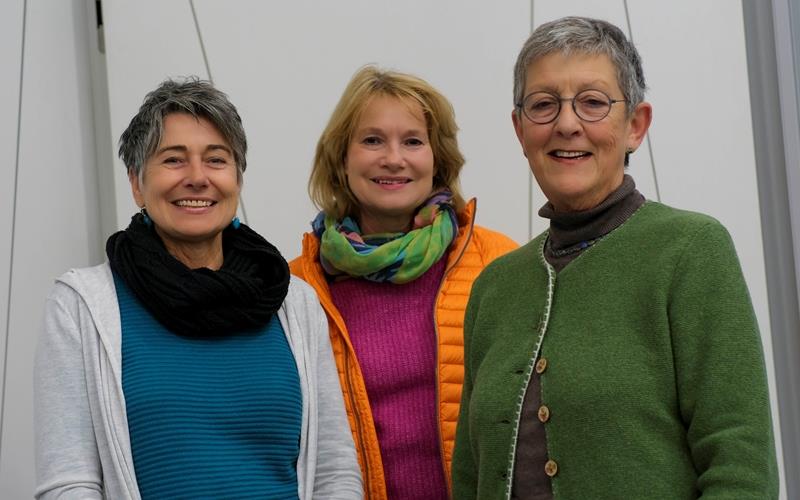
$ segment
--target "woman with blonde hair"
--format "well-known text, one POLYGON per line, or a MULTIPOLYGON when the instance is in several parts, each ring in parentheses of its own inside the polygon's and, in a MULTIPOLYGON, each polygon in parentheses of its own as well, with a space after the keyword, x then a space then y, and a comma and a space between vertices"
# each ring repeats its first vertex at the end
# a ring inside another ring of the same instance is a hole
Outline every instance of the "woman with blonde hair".
POLYGON ((489 262, 517 246, 506 236, 474 225, 475 201, 465 202, 460 192, 458 179, 464 160, 458 148, 453 108, 446 98, 425 81, 414 76, 367 66, 358 71, 349 83, 319 141, 309 184, 310 197, 321 210, 304 239, 302 254, 290 264, 293 273, 310 283, 316 290, 329 321, 331 339, 368 498, 436 499, 449 497, 449 474, 463 375, 463 314, 473 280, 489 262))

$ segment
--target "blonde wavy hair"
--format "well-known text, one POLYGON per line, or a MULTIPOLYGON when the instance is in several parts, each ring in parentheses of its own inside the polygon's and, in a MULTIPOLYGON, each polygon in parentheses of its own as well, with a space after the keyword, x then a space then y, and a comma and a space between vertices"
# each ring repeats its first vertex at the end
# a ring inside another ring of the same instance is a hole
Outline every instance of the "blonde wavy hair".
POLYGON ((310 198, 319 209, 339 220, 346 216, 359 216, 359 203, 349 188, 345 168, 347 151, 353 134, 365 108, 374 96, 389 96, 408 102, 417 102, 421 107, 425 118, 434 160, 433 190, 448 188, 453 194, 453 202, 457 212, 462 210, 465 204, 460 188, 459 175, 465 161, 458 147, 454 108, 449 101, 427 82, 413 75, 392 71, 382 70, 369 64, 357 71, 347 85, 318 142, 308 186, 310 198))

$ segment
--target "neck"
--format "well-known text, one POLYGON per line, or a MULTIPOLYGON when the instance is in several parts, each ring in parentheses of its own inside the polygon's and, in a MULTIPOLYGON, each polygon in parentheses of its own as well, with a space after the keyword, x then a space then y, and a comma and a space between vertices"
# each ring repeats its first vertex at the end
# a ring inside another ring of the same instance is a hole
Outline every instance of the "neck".
POLYGON ((197 242, 192 242, 176 241, 166 237, 156 228, 157 232, 161 238, 168 252, 176 259, 190 269, 208 268, 215 271, 222 267, 223 262, 222 234, 220 233, 209 239, 197 242))
POLYGON ((408 232, 412 226, 413 218, 410 221, 407 216, 395 217, 376 217, 362 212, 359 218, 359 226, 361 233, 367 235, 371 234, 408 232))
POLYGON ((587 248, 621 225, 641 207, 646 200, 635 188, 635 184, 631 176, 625 175, 622 184, 598 205, 588 210, 577 212, 567 212, 558 210, 549 202, 539 210, 539 215, 551 220, 545 257, 558 272, 587 248))

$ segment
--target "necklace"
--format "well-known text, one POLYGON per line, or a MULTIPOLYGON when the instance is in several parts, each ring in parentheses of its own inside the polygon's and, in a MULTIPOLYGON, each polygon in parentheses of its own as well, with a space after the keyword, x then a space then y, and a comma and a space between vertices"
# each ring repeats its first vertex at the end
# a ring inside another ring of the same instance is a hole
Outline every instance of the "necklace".
POLYGON ((592 246, 603 238, 604 235, 590 240, 582 241, 578 243, 562 249, 554 249, 552 245, 552 239, 548 237, 547 244, 549 252, 555 257, 561 257, 582 251, 592 246))

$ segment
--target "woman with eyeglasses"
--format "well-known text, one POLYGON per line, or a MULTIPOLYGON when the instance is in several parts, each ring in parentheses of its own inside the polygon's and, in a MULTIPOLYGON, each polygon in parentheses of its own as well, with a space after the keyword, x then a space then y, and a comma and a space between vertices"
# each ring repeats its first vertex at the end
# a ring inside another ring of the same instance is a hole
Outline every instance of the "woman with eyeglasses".
POLYGON ((302 255, 290 263, 291 271, 314 286, 329 320, 331 340, 362 472, 366 499, 431 500, 450 498, 450 468, 463 372, 463 319, 470 288, 480 271, 495 258, 517 247, 508 237, 474 224, 475 200, 465 201, 460 193, 459 174, 465 161, 458 147, 454 110, 448 100, 427 82, 413 75, 366 66, 353 75, 319 140, 309 185, 312 198, 321 211, 303 240, 302 255))
POLYGON ((652 106, 644 100, 645 82, 638 52, 617 27, 600 20, 570 17, 544 24, 534 31, 521 50, 515 68, 513 125, 532 172, 548 201, 538 213, 551 221, 549 229, 520 249, 498 259, 483 272, 474 285, 465 317, 465 377, 453 465, 454 497, 460 499, 607 499, 778 498, 778 483, 767 386, 758 326, 731 239, 719 221, 644 199, 625 170, 629 156, 641 144, 651 122, 652 106))

